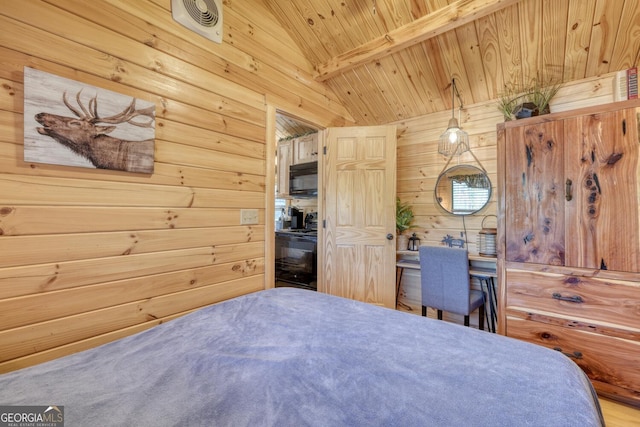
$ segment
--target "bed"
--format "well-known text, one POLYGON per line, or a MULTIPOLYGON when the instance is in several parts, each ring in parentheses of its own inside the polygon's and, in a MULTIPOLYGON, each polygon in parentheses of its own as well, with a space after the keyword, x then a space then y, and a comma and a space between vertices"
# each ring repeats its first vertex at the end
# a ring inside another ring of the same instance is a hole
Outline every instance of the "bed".
POLYGON ((103 346, 0 376, 0 405, 54 405, 63 406, 65 426, 364 426, 603 426, 599 404, 588 379, 574 363, 558 352, 490 333, 315 292, 291 288, 276 288, 238 297, 205 308, 137 334, 103 346))

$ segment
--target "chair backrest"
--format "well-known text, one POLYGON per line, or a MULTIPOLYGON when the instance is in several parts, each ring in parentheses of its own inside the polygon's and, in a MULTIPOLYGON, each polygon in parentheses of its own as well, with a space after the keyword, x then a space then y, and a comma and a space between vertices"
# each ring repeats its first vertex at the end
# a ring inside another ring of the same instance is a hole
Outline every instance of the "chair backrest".
POLYGON ((470 285, 468 251, 460 248, 451 248, 443 246, 420 246, 419 253, 421 272, 422 305, 449 312, 465 315, 469 315, 470 309, 470 285))

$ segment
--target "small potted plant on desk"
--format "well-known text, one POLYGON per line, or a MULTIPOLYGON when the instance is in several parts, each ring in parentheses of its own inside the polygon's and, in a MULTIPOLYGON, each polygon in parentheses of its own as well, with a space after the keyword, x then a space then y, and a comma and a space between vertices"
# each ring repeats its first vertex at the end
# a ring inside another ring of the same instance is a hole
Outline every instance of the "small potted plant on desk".
POLYGON ((396 200, 396 220, 397 242, 397 250, 407 250, 408 246, 408 236, 403 234, 407 230, 412 227, 412 225, 414 218, 414 214, 411 206, 407 203, 402 203, 398 197, 396 200))

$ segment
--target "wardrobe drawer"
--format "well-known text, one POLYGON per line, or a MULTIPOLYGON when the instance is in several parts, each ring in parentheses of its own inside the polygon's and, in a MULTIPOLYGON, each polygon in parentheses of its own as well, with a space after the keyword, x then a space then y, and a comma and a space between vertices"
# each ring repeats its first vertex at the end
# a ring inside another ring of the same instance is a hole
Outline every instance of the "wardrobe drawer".
POLYGON ((631 328, 640 328, 640 284, 636 282, 598 278, 575 275, 568 275, 518 270, 507 270, 506 275, 506 306, 525 310, 544 311, 577 318, 586 319, 599 323, 603 322, 621 325, 631 328))
POLYGON ((606 336, 578 330, 511 317, 507 317, 507 336, 530 342, 560 351, 570 358, 581 367, 598 388, 598 381, 622 389, 616 393, 636 400, 640 398, 640 371, 637 367, 637 358, 640 353, 640 342, 606 336))

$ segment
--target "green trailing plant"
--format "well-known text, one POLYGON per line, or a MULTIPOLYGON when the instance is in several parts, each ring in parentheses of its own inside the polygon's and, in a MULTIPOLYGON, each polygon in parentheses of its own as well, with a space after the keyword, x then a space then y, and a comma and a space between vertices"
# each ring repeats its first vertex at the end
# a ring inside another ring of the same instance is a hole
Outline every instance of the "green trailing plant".
POLYGON ((396 229, 398 234, 401 234, 408 229, 412 227, 412 224, 414 220, 414 215, 412 207, 406 202, 402 203, 398 197, 396 200, 396 229))
POLYGON ((531 115, 539 115, 549 113, 549 104, 551 100, 557 93, 561 86, 561 82, 551 79, 544 79, 537 76, 524 84, 510 83, 505 84, 503 91, 499 94, 498 103, 498 108, 503 114, 505 121, 513 120, 518 118, 519 112, 525 108, 531 111, 531 115))
POLYGON ((303 133, 292 135, 287 136, 279 139, 278 142, 282 142, 287 141, 304 136, 316 133, 319 132, 316 130, 310 130, 310 131, 303 133))

